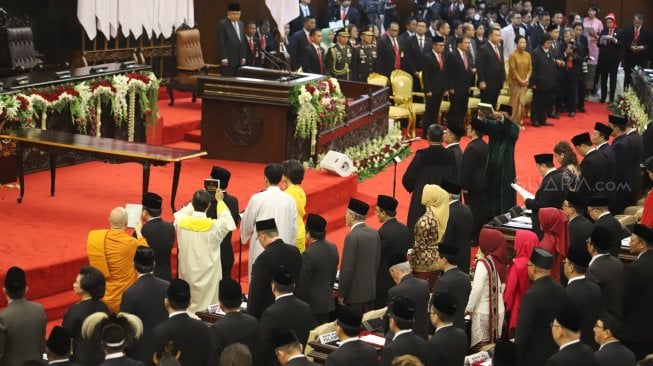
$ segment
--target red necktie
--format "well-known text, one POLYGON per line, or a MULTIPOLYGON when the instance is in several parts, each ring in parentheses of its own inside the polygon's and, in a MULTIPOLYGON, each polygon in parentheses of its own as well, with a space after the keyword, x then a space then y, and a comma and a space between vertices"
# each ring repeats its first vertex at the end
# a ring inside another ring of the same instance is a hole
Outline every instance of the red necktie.
POLYGON ((639 40, 640 29, 639 28, 635 30, 634 43, 637 44, 639 40))
POLYGON ((493 45, 494 50, 498 61, 501 62, 501 57, 496 46, 493 45))
POLYGON ((468 68, 468 64, 466 55, 461 53, 461 57, 463 61, 466 72, 467 71, 469 70, 468 68))
POLYGON ((321 47, 316 47, 317 55, 318 55, 318 59, 320 67, 320 74, 324 74, 323 58, 322 56, 321 47))
POLYGON ((254 54, 254 49, 253 38, 249 38, 249 45, 251 53, 254 54))
POLYGON ((260 43, 261 49, 266 49, 266 42, 265 35, 261 35, 260 39, 260 43))
POLYGON ((392 38, 392 40, 394 51, 395 57, 394 64, 394 68, 396 69, 400 69, 401 67, 401 58, 397 42, 396 38, 392 38))
POLYGON ((440 54, 436 53, 436 57, 438 61, 439 67, 442 72, 443 69, 443 64, 442 59, 440 54))
POLYGON ((613 34, 613 30, 615 29, 612 28, 610 29, 609 30, 609 36, 612 36, 613 34))
POLYGON ((347 10, 344 8, 343 7, 342 14, 342 21, 344 22, 346 18, 347 14, 347 10))
POLYGON ((573 60, 570 56, 567 61, 567 68, 570 69, 573 67, 573 60))

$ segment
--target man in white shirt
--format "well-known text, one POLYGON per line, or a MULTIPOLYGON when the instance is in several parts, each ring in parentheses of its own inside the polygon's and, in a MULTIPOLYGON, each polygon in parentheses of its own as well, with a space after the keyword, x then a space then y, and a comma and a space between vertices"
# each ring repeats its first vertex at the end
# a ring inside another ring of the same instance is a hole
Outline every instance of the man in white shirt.
POLYGON ((292 245, 296 242, 297 228, 297 207, 292 197, 279 188, 279 184, 283 175, 283 167, 279 164, 268 164, 264 171, 264 182, 266 189, 253 195, 243 213, 240 230, 242 243, 249 242, 248 275, 251 276, 252 271, 252 267, 257 257, 262 253, 264 249, 255 233, 255 225, 257 221, 273 218, 275 221, 279 236, 285 243, 292 245))
POLYGON ((588 346, 580 342, 580 313, 572 303, 566 303, 561 306, 551 326, 551 331, 554 341, 559 347, 559 351, 553 355, 547 360, 546 364, 566 366, 579 365, 598 365, 592 349, 588 346))
POLYGON ((515 39, 517 35, 521 35, 525 37, 526 33, 525 29, 521 27, 522 21, 522 17, 521 13, 517 12, 513 12, 511 15, 511 22, 512 23, 501 29, 501 39, 503 43, 503 52, 504 60, 508 60, 511 54, 515 51, 516 47, 515 39))

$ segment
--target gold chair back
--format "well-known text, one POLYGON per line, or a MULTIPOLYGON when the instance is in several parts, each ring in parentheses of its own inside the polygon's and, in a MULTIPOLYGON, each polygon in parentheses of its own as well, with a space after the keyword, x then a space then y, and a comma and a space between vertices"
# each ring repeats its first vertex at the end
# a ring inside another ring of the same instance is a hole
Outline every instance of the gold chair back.
POLYGON ((372 74, 368 75, 367 82, 369 84, 381 86, 387 86, 388 84, 388 79, 386 76, 376 73, 370 73, 372 74))

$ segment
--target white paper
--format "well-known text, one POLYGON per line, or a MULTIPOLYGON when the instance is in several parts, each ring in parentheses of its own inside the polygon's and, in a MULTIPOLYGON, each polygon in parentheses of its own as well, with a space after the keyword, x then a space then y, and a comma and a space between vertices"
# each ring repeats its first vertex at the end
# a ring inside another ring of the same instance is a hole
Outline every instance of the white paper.
POLYGON ((339 30, 345 27, 345 26, 342 20, 337 20, 339 21, 330 21, 329 24, 329 28, 335 31, 339 30))
POLYGON ((128 203, 125 205, 125 209, 127 213, 128 219, 127 227, 132 228, 133 228, 140 222, 141 218, 141 214, 143 210, 143 206, 140 204, 132 204, 128 203))
POLYGON ((368 334, 360 338, 360 340, 367 343, 381 347, 383 347, 385 343, 385 338, 372 334, 368 334))
POLYGON ((533 199, 536 197, 531 193, 529 192, 525 189, 516 183, 512 183, 511 186, 511 187, 525 199, 533 199))
POLYGON ((621 247, 626 249, 630 248, 630 244, 631 238, 630 236, 627 237, 622 239, 621 242, 621 247))

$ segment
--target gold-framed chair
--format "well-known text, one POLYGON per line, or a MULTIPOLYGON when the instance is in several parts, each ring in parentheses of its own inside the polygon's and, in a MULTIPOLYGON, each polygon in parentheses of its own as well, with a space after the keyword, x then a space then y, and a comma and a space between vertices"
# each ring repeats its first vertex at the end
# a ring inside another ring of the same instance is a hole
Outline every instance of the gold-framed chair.
POLYGON ((497 111, 501 105, 504 104, 509 105, 510 100, 510 96, 508 95, 499 95, 498 99, 497 100, 497 104, 495 107, 497 111))
POLYGON ((395 106, 400 106, 409 110, 411 114, 411 118, 408 123, 406 131, 407 137, 412 138, 416 137, 415 133, 416 117, 425 113, 425 103, 413 103, 413 97, 419 97, 424 98, 424 93, 413 93, 413 77, 408 73, 402 70, 395 70, 391 72, 390 82, 392 89, 392 94, 391 99, 393 99, 395 106))
POLYGON ((533 97, 533 93, 532 89, 528 89, 524 97, 524 107, 523 116, 526 117, 530 117, 531 115, 531 108, 533 97))
POLYGON ((470 97, 468 98, 468 102, 467 113, 465 123, 469 123, 471 120, 471 116, 473 111, 478 109, 479 102, 480 104, 482 99, 474 97, 470 97))
MULTIPOLYGON (((389 118, 396 121, 401 120, 407 120, 409 124, 412 116, 412 115, 409 109, 404 107, 391 105, 389 109, 389 118)), ((367 79, 367 83, 369 84, 381 86, 387 86, 389 81, 387 77, 383 75, 376 73, 371 73, 367 79)))

